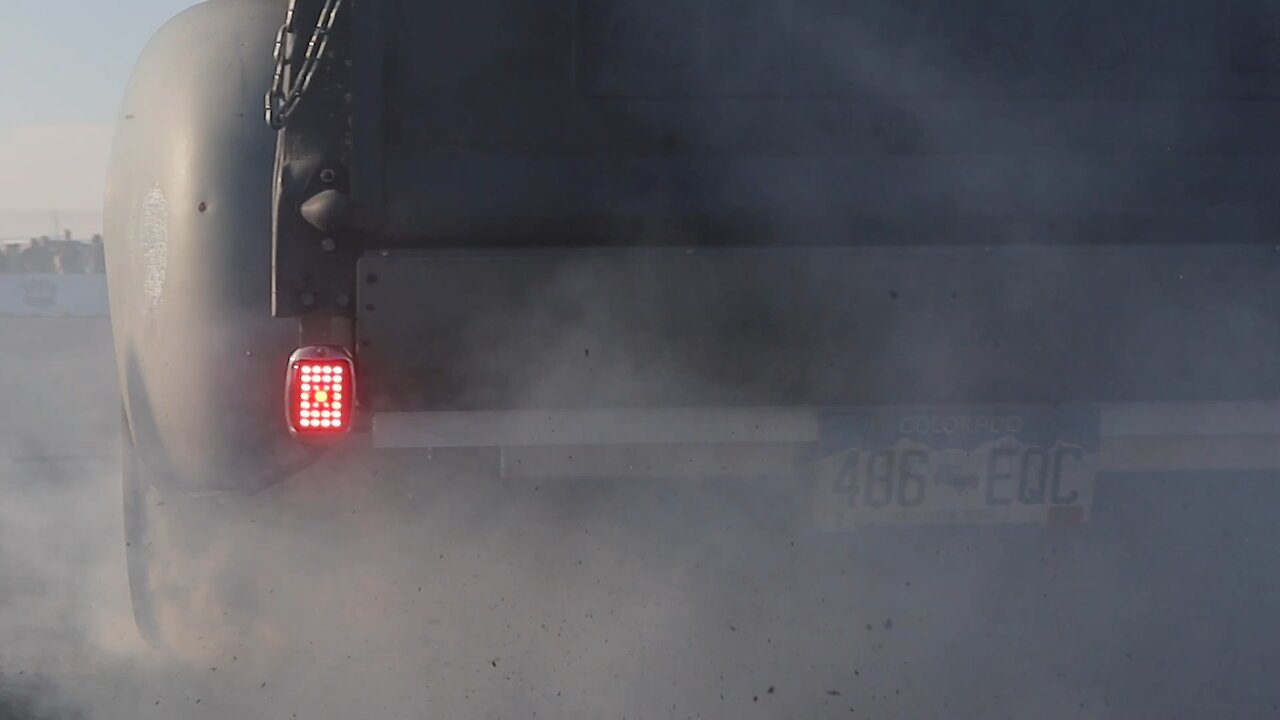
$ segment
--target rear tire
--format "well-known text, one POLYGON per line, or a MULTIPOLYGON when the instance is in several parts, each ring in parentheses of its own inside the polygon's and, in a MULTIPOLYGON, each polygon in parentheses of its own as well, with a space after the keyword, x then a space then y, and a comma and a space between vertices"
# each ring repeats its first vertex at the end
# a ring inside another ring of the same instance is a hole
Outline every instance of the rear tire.
POLYGON ((121 426, 121 470, 123 519, 127 578, 134 620, 140 634, 144 640, 153 646, 161 646, 162 640, 157 621, 150 581, 151 551, 152 547, 145 508, 146 484, 139 471, 136 454, 126 416, 122 411, 121 426))
POLYGON ((141 461, 126 423, 122 431, 122 490, 127 579, 135 623, 142 638, 155 648, 185 660, 203 663, 231 653, 232 648, 252 640, 262 642, 264 633, 272 635, 267 623, 260 622, 261 582, 254 560, 256 541, 252 517, 253 497, 227 494, 190 494, 166 488, 152 477, 141 461))

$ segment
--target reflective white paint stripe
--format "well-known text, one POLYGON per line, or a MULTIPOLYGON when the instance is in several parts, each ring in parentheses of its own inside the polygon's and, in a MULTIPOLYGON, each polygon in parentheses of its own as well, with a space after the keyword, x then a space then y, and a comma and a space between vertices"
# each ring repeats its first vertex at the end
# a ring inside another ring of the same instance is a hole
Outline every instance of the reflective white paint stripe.
POLYGON ((1179 403, 1102 404, 1100 433, 1104 437, 1157 437, 1180 436, 1186 437, 1263 436, 1280 436, 1280 402, 1184 402, 1179 403))
POLYGON ((818 437, 818 414, 811 408, 767 408, 747 409, 688 408, 670 409, 556 411, 501 411, 389 413, 375 415, 373 422, 374 445, 379 448, 529 446, 708 443, 810 442, 818 437))
MULTIPOLYGON (((734 442, 812 442, 818 438, 820 410, 810 407, 775 408, 670 408, 623 410, 423 412, 377 414, 373 420, 376 447, 426 447, 703 443, 734 442)), ((1133 438, 1280 437, 1280 402, 1205 402, 1201 403, 1141 403, 1099 404, 1101 438, 1133 438)))
POLYGON ((1280 437, 1226 437, 1222 436, 1176 437, 1146 437, 1103 438, 1097 462, 1098 471, 1105 472, 1244 471, 1263 470, 1280 470, 1280 437))
MULTIPOLYGON (((819 434, 819 411, 814 408, 689 408, 628 410, 392 413, 375 415, 373 422, 373 443, 376 448, 525 447, 684 444, 779 443, 779 454, 790 458, 794 445, 817 441, 819 434)), ((1280 470, 1280 402, 1206 403, 1146 403, 1101 405, 1098 469, 1103 472, 1143 472, 1193 470, 1280 470)))
POLYGON ((1235 470, 1280 470, 1280 402, 1182 402, 1176 403, 1103 404, 1100 421, 1101 443, 1097 468, 1103 472, 1146 472, 1235 470))

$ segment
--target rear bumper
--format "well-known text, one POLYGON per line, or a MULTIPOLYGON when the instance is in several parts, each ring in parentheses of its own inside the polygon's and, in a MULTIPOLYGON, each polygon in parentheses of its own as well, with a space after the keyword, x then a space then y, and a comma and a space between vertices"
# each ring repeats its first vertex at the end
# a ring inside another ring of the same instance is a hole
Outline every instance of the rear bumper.
MULTIPOLYGON (((381 449, 501 448, 517 457, 551 458, 557 448, 573 448, 577 453, 576 464, 597 462, 606 457, 644 457, 646 468, 657 471, 653 458, 662 455, 670 465, 701 466, 706 462, 732 455, 738 462, 764 472, 780 470, 802 449, 819 441, 824 416, 840 412, 841 408, 688 408, 563 411, 425 412, 381 413, 372 418, 372 444, 381 449), (733 453, 697 452, 693 447, 734 448, 733 453), (645 453, 644 449, 664 448, 661 453, 645 453)), ((1254 471, 1280 469, 1280 402, 1109 403, 1098 405, 1100 435, 1098 465, 1099 472, 1254 471)))
MULTIPOLYGON (((505 447, 504 455, 618 458, 681 456, 702 447, 712 469, 747 453, 790 461, 795 452, 821 443, 828 415, 893 407, 1087 406, 1101 473, 1280 469, 1280 324, 1280 254, 1272 245, 1207 243, 1191 246, 1029 246, 802 248, 668 248, 619 251, 558 249, 385 252, 361 258, 356 328, 362 409, 372 421, 375 448, 505 447)), ((775 468, 763 459, 748 466, 775 468)))

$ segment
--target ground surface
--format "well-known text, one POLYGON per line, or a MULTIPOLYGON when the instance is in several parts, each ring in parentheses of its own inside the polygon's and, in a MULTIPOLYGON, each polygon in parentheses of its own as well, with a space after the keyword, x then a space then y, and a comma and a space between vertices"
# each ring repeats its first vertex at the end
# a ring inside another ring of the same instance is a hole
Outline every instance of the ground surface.
POLYGON ((214 658, 198 667, 148 650, 133 635, 123 574, 115 448, 118 413, 107 325, 102 321, 0 320, 0 718, 175 718, 626 717, 1253 718, 1279 715, 1280 626, 1273 618, 1280 587, 1280 477, 1105 478, 1097 493, 1094 524, 1081 530, 993 529, 888 530, 858 534, 820 534, 807 524, 810 490, 791 478, 764 483, 504 482, 404 455, 342 464, 292 483, 244 510, 218 564, 202 570, 213 592, 235 604, 242 588, 237 567, 255 565, 255 586, 274 599, 260 604, 258 634, 213 646, 201 637, 184 638, 214 658))

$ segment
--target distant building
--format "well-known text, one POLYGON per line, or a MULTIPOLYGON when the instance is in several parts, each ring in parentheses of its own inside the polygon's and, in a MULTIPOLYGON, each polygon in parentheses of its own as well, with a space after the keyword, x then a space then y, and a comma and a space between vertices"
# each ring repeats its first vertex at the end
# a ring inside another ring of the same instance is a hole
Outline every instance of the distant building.
POLYGON ((80 274, 105 272, 104 246, 101 235, 95 235, 89 240, 74 239, 69 229, 60 238, 52 239, 46 236, 19 242, 9 241, 0 241, 0 273, 80 274))

